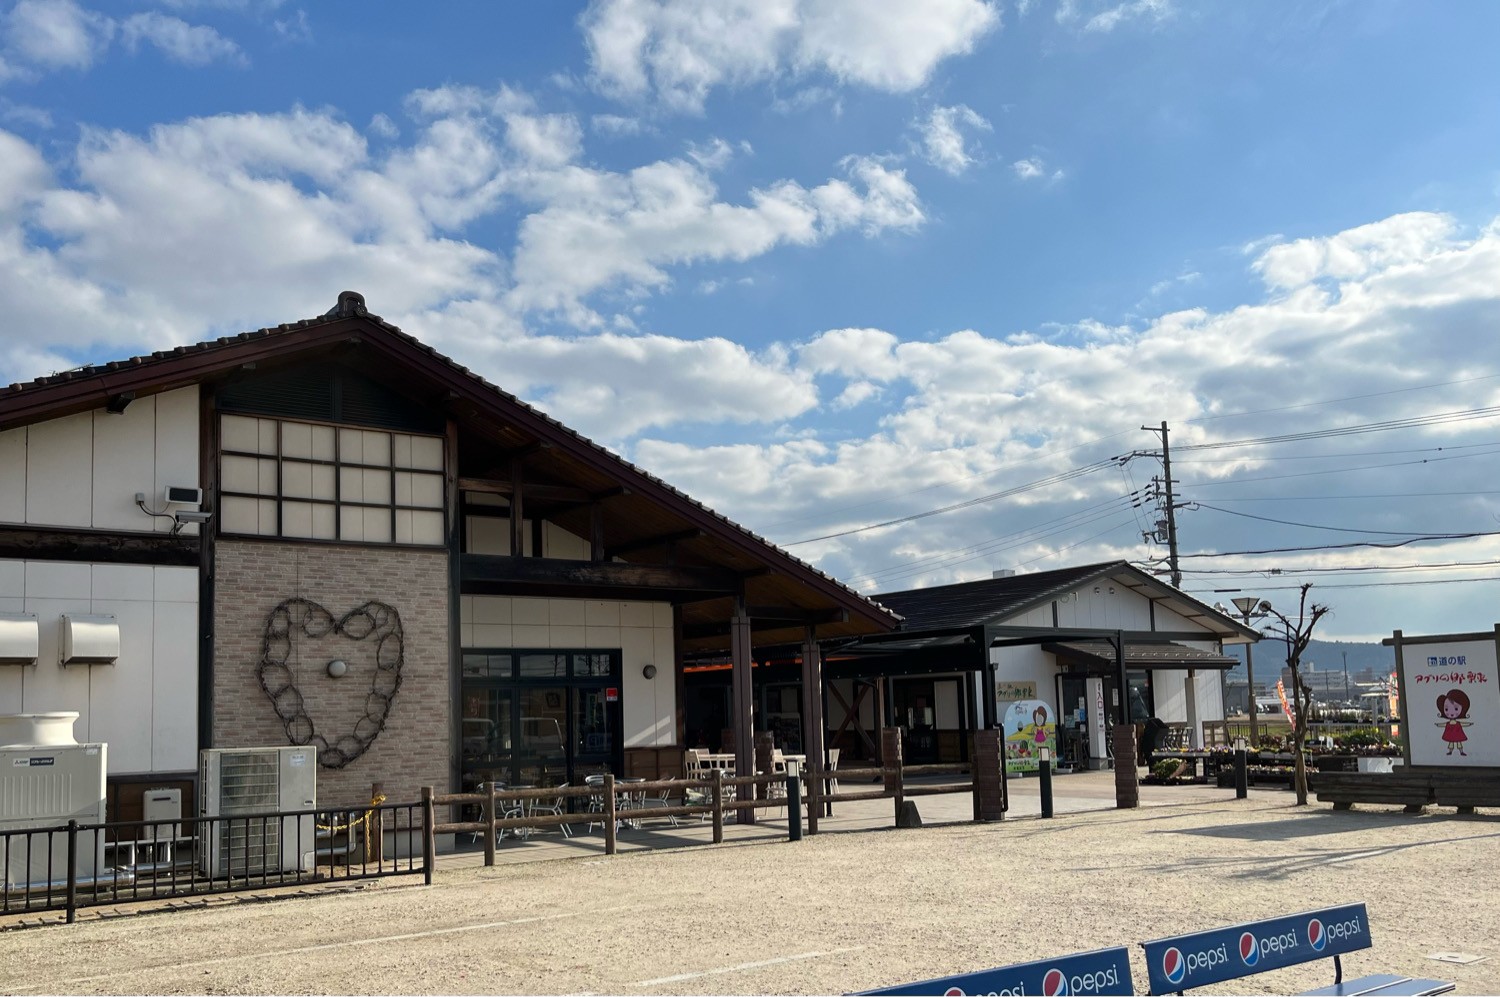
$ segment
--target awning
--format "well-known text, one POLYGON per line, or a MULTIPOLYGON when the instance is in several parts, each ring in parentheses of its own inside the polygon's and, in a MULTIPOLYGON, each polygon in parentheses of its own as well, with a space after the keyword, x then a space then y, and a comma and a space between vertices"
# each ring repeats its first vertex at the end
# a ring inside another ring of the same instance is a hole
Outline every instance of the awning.
MULTIPOLYGON (((1126 643, 1124 654, 1127 669, 1204 669, 1227 670, 1239 664, 1238 659, 1213 651, 1205 650, 1173 642, 1153 643, 1126 643)), ((1041 649, 1056 656, 1059 663, 1090 672, 1099 671, 1112 675, 1115 662, 1115 650, 1108 641, 1072 641, 1043 643, 1041 649)))

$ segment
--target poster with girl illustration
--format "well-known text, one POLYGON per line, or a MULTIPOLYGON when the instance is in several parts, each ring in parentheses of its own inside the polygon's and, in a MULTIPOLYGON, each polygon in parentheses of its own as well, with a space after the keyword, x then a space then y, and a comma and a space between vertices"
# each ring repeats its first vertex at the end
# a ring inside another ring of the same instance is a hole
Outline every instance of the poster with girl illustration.
POLYGON ((1497 639, 1474 633, 1463 638, 1399 636, 1400 683, 1405 704, 1402 728, 1410 740, 1410 760, 1413 765, 1456 766, 1500 766, 1500 670, 1497 666, 1497 639))
POLYGON ((1042 700, 1028 699, 1012 703, 1002 717, 1007 773, 1032 772, 1037 770, 1042 747, 1048 749, 1055 764, 1056 759, 1056 721, 1051 707, 1042 700))

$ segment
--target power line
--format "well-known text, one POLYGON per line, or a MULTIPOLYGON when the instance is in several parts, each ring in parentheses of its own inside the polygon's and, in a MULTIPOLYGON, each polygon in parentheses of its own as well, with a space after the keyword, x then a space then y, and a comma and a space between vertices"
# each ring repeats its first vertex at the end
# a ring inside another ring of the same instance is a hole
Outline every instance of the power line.
POLYGON ((1054 475, 1047 478, 1006 489, 962 502, 889 520, 783 544, 782 547, 791 547, 819 541, 833 539, 891 526, 899 525, 979 505, 1068 481, 1111 465, 1113 460, 1103 460, 1054 475))
POLYGON ((1469 539, 1492 536, 1500 536, 1500 531, 1486 531, 1422 536, 1391 542, 1370 541, 1352 542, 1343 544, 1272 548, 1259 550, 1189 553, 1180 555, 1181 558, 1195 558, 1241 556, 1252 556, 1268 554, 1350 549, 1361 547, 1392 548, 1402 547, 1412 543, 1442 540, 1469 539))
POLYGON ((1238 484, 1332 474, 1342 474, 1357 471, 1429 464, 1482 456, 1493 456, 1490 452, 1478 454, 1463 454, 1404 461, 1390 462, 1276 475, 1269 475, 1250 478, 1238 478, 1185 483, 1182 488, 1199 488, 1238 484))
POLYGON ((1099 520, 1117 512, 1122 504, 1136 505, 1132 493, 1108 500, 1067 515, 1042 522, 1028 528, 988 539, 966 547, 932 554, 912 561, 880 568, 849 579, 850 584, 918 573, 929 568, 946 567, 970 561, 1028 542, 1045 538, 1063 530, 1076 528, 1099 520), (973 553, 971 557, 960 556, 973 553))
POLYGON ((1225 419, 1298 410, 1332 404, 1338 402, 1360 400, 1434 388, 1451 386, 1493 379, 1500 376, 1500 374, 1491 374, 1425 385, 1407 387, 1319 401, 1265 409, 1200 417, 1196 419, 1184 420, 1190 424, 1209 422, 1225 419))
MULTIPOLYGON (((1500 581, 1500 576, 1487 576, 1478 578, 1435 579, 1420 579, 1404 581, 1353 583, 1318 583, 1317 589, 1348 589, 1428 585, 1500 581)), ((1284 590, 1299 590, 1301 585, 1257 586, 1257 590, 1271 591, 1284 590)), ((1188 590, 1194 594, 1212 594, 1216 590, 1208 589, 1188 590)))
POLYGON ((1372 573, 1429 570, 1444 570, 1500 566, 1500 560, 1484 560, 1480 561, 1456 561, 1427 564, 1311 566, 1284 569, 1246 568, 1202 569, 1183 569, 1187 574, 1202 575, 1247 576, 1327 574, 1368 572, 1372 573))
POLYGON ((1500 447, 1500 441, 1470 444, 1458 444, 1425 448, 1376 451, 1374 450, 1334 453, 1304 454, 1257 458, 1236 457, 1179 459, 1178 463, 1242 463, 1248 460, 1278 461, 1293 460, 1320 460, 1345 457, 1361 457, 1395 455, 1418 453, 1443 452, 1450 450, 1473 449, 1484 447, 1500 447))
POLYGON ((1500 417, 1500 405, 1481 408, 1454 410, 1379 422, 1277 435, 1179 446, 1179 451, 1190 451, 1233 448, 1347 436, 1461 422, 1500 417))
POLYGON ((1434 535, 1432 531, 1419 531, 1413 530, 1391 531, 1310 524, 1256 515, 1222 508, 1207 503, 1193 502, 1193 506, 1243 518, 1283 525, 1320 530, 1364 534, 1393 536, 1434 535))

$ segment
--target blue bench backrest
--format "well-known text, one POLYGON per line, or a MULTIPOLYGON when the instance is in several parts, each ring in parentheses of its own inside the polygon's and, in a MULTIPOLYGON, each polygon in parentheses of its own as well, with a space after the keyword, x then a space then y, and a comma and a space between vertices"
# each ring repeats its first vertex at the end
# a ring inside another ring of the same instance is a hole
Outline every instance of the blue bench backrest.
POLYGON ((1144 943, 1151 994, 1172 993, 1323 958, 1327 958, 1370 947, 1369 922, 1364 903, 1347 905, 1157 940, 1144 943))
POLYGON ((1102 995, 1128 995, 1134 993, 1127 948, 1117 947, 959 975, 903 984, 887 988, 861 992, 870 995, 962 995, 968 994, 1019 995, 1102 995))

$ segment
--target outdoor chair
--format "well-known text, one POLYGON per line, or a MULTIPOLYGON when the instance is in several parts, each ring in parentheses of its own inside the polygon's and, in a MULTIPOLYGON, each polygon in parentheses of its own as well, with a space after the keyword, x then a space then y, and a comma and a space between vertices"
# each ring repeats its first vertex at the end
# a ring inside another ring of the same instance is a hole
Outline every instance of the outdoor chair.
MULTIPOLYGON (((638 799, 637 804, 638 808, 643 809, 669 808, 675 805, 671 800, 673 789, 668 788, 653 796, 644 795, 638 799)), ((668 816, 667 819, 673 827, 679 826, 676 816, 668 816)), ((676 782, 675 778, 664 781, 676 782)))
MULTIPOLYGON (((551 800, 539 799, 534 801, 530 812, 530 816, 547 815, 561 816, 566 812, 567 795, 559 795, 551 800)), ((558 825, 565 837, 571 837, 570 827, 566 822, 558 825)), ((558 791, 568 789, 568 783, 557 786, 558 791)))

